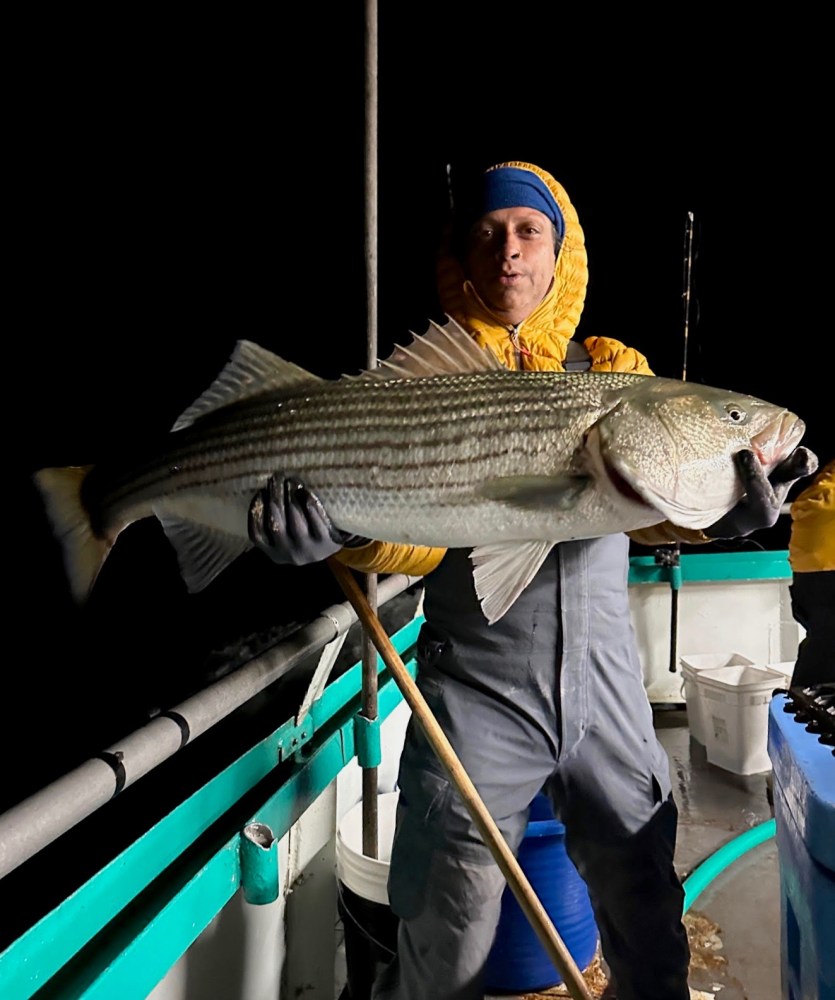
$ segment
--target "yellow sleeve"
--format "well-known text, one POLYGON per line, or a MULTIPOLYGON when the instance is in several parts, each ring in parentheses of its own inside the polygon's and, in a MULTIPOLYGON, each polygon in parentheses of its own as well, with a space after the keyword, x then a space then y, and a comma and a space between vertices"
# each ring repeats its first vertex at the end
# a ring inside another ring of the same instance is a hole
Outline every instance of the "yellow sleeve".
POLYGON ((373 541, 364 546, 343 548, 334 556, 338 561, 352 569, 368 573, 401 573, 411 576, 424 576, 437 567, 446 552, 446 548, 436 548, 413 545, 401 545, 387 542, 373 541))
POLYGON ((598 336, 592 336, 584 340, 584 345, 592 360, 592 369, 597 370, 619 372, 633 372, 639 374, 654 375, 645 356, 640 352, 633 348, 628 347, 616 339, 598 336))

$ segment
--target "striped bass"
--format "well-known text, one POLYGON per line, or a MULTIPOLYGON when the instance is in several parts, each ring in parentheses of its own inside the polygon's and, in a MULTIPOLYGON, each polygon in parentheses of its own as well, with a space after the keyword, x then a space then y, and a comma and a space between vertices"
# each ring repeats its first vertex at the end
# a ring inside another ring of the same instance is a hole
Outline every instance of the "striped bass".
POLYGON ((243 339, 214 383, 179 417, 168 436, 128 460, 120 456, 97 465, 42 469, 33 475, 53 530, 60 542, 73 597, 83 604, 120 533, 134 521, 156 515, 174 548, 188 592, 200 591, 251 545, 247 531, 248 505, 274 472, 297 477, 318 495, 337 529, 393 543, 471 548, 475 585, 487 620, 494 623, 508 610, 556 542, 640 529, 668 520, 683 528, 705 528, 738 502, 743 490, 732 456, 741 449, 753 449, 768 473, 795 448, 805 432, 804 422, 783 407, 739 393, 673 379, 631 373, 510 371, 451 319, 444 325, 434 324, 371 371, 325 380, 243 339))

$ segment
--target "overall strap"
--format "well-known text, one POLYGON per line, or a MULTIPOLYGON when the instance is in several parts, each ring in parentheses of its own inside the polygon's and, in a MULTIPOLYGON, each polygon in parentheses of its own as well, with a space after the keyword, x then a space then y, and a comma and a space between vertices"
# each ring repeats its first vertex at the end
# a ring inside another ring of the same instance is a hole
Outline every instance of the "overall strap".
POLYGON ((591 367, 591 358, 589 353, 582 342, 573 339, 568 342, 566 354, 563 364, 564 370, 568 372, 585 371, 591 367))

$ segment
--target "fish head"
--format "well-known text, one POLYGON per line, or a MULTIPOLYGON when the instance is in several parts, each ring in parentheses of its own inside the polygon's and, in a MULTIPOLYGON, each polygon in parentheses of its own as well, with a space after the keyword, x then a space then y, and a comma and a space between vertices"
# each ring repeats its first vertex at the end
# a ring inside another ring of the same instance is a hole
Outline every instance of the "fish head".
POLYGON ((595 430, 599 461, 621 494, 643 501, 677 526, 697 529, 711 525, 735 505, 744 494, 744 485, 737 472, 733 456, 741 450, 752 449, 768 475, 799 443, 805 432, 805 422, 783 407, 752 396, 693 383, 647 376, 646 380, 620 393, 613 407, 598 421, 595 430))

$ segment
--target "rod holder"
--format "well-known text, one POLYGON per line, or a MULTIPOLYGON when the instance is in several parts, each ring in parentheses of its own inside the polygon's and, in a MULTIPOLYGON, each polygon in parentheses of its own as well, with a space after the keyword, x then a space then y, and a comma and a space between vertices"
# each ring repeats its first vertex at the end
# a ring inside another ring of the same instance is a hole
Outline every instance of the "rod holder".
POLYGON ((358 764, 365 769, 378 767, 382 761, 381 740, 381 721, 379 717, 371 720, 359 713, 354 716, 354 735, 358 764))
POLYGON ((655 564, 662 568, 662 577, 668 580, 672 590, 676 591, 682 588, 683 578, 680 557, 680 549, 678 545, 655 548, 654 554, 655 564))
POLYGON ((252 822, 243 829, 240 839, 240 880, 245 900, 252 905, 263 905, 278 900, 279 885, 278 842, 269 826, 259 822, 252 822))

